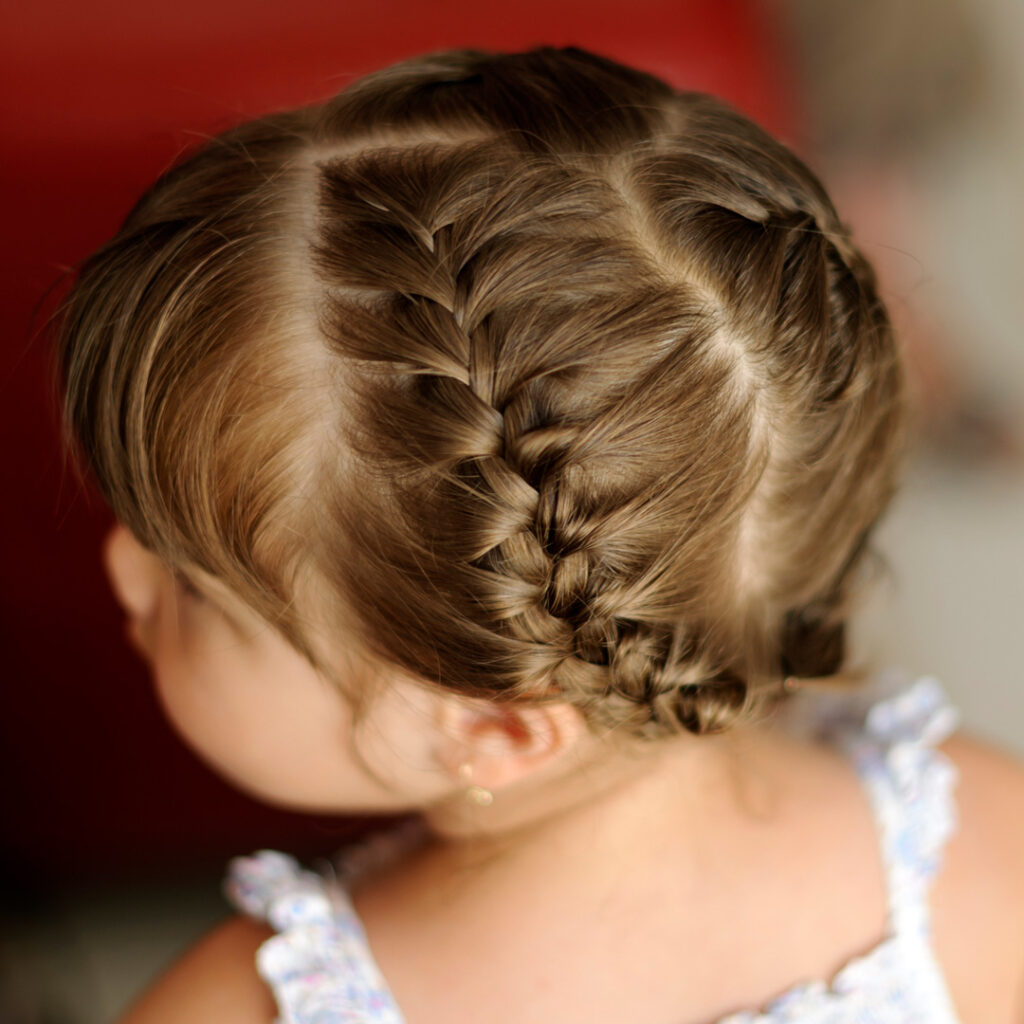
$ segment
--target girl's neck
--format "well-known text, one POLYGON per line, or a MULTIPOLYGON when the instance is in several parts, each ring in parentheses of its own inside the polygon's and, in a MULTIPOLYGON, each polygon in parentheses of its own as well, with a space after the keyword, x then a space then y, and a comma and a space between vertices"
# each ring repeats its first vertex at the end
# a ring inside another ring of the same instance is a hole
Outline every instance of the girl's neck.
POLYGON ((639 755, 614 753, 596 744, 585 752, 574 752, 546 769, 498 791, 489 807, 473 806, 459 793, 429 808, 423 816, 441 845, 466 868, 515 851, 592 842, 600 846, 637 842, 637 834, 662 832, 668 807, 675 816, 684 815, 691 834, 769 814, 777 801, 781 780, 771 769, 777 744, 787 742, 767 727, 740 727, 722 735, 696 737, 689 735, 662 741, 639 755))

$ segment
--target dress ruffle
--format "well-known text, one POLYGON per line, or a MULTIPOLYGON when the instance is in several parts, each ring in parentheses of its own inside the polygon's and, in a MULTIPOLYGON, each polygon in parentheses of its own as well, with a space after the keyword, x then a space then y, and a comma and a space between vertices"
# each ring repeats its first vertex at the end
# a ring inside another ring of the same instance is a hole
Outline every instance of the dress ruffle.
POLYGON ((324 878, 301 868, 293 858, 275 851, 262 851, 252 856, 231 861, 226 887, 228 898, 245 913, 268 922, 279 933, 264 943, 257 952, 257 969, 274 993, 278 1004, 280 1024, 403 1024, 403 1018, 371 954, 362 926, 343 889, 329 892, 324 878))
POLYGON ((903 870, 909 866, 917 879, 924 883, 936 875, 941 865, 942 850, 957 826, 956 807, 952 795, 959 774, 950 759, 934 748, 952 734, 960 724, 960 714, 948 701, 942 687, 935 679, 926 676, 903 692, 872 707, 867 716, 864 731, 884 746, 887 773, 898 799, 899 820, 891 825, 891 833, 899 847, 892 856, 903 870))

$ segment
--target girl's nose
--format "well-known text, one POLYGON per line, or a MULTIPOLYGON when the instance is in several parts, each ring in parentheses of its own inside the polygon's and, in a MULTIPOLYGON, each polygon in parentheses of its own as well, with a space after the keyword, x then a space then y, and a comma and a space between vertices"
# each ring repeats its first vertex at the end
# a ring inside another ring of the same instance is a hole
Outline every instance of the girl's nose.
POLYGON ((103 548, 103 560, 112 589, 118 601, 130 617, 144 621, 151 615, 155 608, 158 596, 158 587, 163 569, 162 564, 153 554, 141 546, 131 533, 122 524, 117 524, 106 537, 103 548))

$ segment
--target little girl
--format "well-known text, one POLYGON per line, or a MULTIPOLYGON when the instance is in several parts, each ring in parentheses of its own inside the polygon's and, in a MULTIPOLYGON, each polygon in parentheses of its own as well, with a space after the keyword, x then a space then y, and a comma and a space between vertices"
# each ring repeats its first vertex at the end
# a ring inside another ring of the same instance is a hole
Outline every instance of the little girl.
POLYGON ((62 313, 59 341, 68 422, 120 523, 106 545, 107 570, 170 719, 198 754, 247 791, 283 807, 406 816, 314 873, 271 851, 232 864, 228 891, 242 913, 199 944, 129 1013, 128 1022, 389 1024, 1020 1024, 1024 1017, 1024 770, 1011 758, 953 733, 957 717, 938 682, 848 666, 843 633, 872 528, 891 496, 905 430, 901 364, 871 272, 814 176, 786 149, 724 104, 575 48, 515 54, 451 51, 407 61, 363 79, 324 104, 270 115, 227 132, 160 177, 112 240, 86 261, 62 313))

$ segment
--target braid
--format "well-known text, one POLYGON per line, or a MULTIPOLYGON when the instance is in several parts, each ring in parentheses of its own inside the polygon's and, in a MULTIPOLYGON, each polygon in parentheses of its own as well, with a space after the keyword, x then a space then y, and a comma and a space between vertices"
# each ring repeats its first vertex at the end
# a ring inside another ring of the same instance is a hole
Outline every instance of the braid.
MULTIPOLYGON (((352 447, 369 464, 390 466, 395 481, 390 498, 400 523, 418 530, 423 547, 402 571, 450 578, 449 610, 461 621, 481 620, 488 629, 492 686, 511 696, 560 695, 608 725, 678 727, 677 699, 688 728, 701 731, 720 725, 724 709, 742 707, 747 688, 685 642, 676 606, 697 596, 667 593, 652 607, 650 586, 679 556, 673 545, 642 560, 628 548, 654 489, 671 491, 673 481, 711 472, 713 467, 656 453, 662 441, 649 429, 639 395, 652 411, 680 400, 670 366, 702 355, 700 342, 716 325, 700 294, 668 280, 640 247, 621 242, 621 200, 599 176, 546 161, 533 167, 536 180, 525 182, 522 156, 491 140, 452 149, 418 146, 324 164, 321 185, 322 236, 315 252, 318 275, 330 293, 348 297, 329 311, 325 331, 336 351, 363 366, 350 419, 375 426, 364 447, 357 427, 352 447), (638 372, 636 349, 640 331, 654 338, 685 338, 688 348, 666 348, 638 372), (551 245, 566 220, 589 225, 584 237, 551 245), (654 282, 630 300, 622 294, 621 281, 642 277, 654 282), (503 361, 518 329, 537 342, 503 361), (626 471, 617 481, 599 467, 616 455, 626 471), (663 463, 654 474, 638 463, 645 455, 663 463), (592 332, 581 331, 577 322, 585 305, 592 332), (594 366, 594 350, 603 352, 605 366, 594 366), (430 492, 416 485, 430 474, 430 492)), ((430 676, 431 644, 404 650, 417 674, 430 676)), ((461 688, 480 683, 475 657, 459 681, 461 688)))
MULTIPOLYGON (((425 522, 424 544, 432 557, 461 567, 464 587, 472 588, 491 625, 501 623, 521 653, 530 648, 529 681, 534 686, 573 653, 572 615, 577 612, 589 578, 585 524, 571 521, 559 493, 559 470, 580 430, 563 416, 566 389, 558 375, 572 370, 571 352, 560 365, 539 349, 517 379, 504 375, 495 355, 503 330, 501 310, 528 305, 537 292, 551 287, 544 235, 519 238, 512 274, 492 271, 499 245, 516 228, 545 217, 545 202, 559 205, 555 218, 576 216, 568 176, 538 181, 536 191, 517 189, 496 197, 481 186, 505 171, 509 155, 491 142, 447 154, 420 149, 390 156, 403 165, 405 183, 431 181, 432 193, 411 196, 370 157, 324 168, 323 201, 330 208, 316 262, 324 279, 348 288, 389 286, 389 293, 371 307, 339 309, 331 337, 348 358, 369 361, 391 375, 385 402, 377 391, 363 394, 363 416, 378 416, 374 440, 388 439, 387 459, 400 476, 426 468, 437 476, 436 507, 427 513, 416 494, 402 511, 425 522), (495 231, 477 196, 490 203, 495 231), (412 436, 406 426, 413 420, 420 429, 412 436), (372 190, 387 181, 387 195, 372 190)), ((611 260, 597 266, 588 256, 594 245, 585 239, 576 244, 580 258, 569 263, 571 280, 561 279, 564 291, 606 284, 611 260)), ((556 253, 562 271, 565 255, 556 253)))

